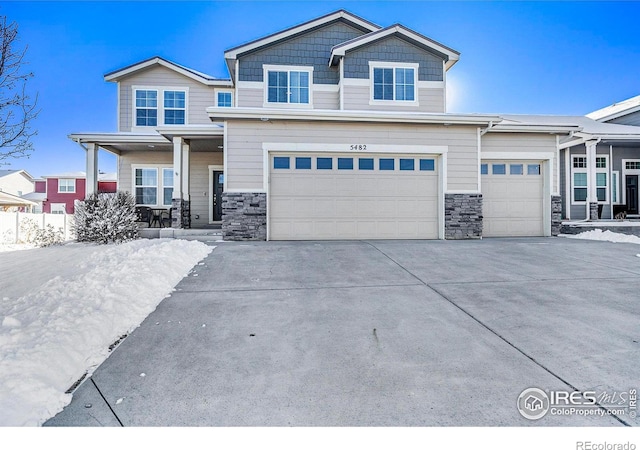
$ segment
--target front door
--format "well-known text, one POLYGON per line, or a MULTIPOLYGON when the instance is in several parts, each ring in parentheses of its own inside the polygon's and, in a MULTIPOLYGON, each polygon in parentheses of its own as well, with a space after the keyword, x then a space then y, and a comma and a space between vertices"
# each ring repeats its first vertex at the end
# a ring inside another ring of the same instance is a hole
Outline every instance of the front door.
POLYGON ((638 175, 626 175, 626 199, 627 213, 632 214, 638 214, 638 175))
POLYGON ((214 171, 213 174, 212 198, 213 204, 213 221, 222 221, 222 197, 224 178, 224 173, 221 171, 214 171))

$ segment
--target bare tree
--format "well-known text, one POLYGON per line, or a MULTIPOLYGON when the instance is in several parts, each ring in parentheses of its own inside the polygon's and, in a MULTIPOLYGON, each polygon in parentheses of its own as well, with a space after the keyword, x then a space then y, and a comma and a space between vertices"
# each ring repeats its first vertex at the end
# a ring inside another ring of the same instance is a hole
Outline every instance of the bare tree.
POLYGON ((0 16, 0 166, 10 157, 15 158, 27 156, 33 151, 31 137, 38 133, 30 129, 30 123, 40 112, 36 110, 37 96, 32 100, 28 95, 26 89, 27 81, 33 77, 33 73, 24 70, 24 58, 27 48, 22 49, 16 48, 18 44, 18 27, 15 22, 7 24, 7 16, 0 16))

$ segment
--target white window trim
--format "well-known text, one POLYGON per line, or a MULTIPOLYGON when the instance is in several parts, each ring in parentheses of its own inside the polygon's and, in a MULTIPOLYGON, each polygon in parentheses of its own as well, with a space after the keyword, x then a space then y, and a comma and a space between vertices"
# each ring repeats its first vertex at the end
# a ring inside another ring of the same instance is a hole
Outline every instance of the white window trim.
POLYGON ((67 214, 66 209, 66 203, 51 203, 50 208, 50 213, 53 214, 67 214), (55 211, 59 211, 61 210, 63 212, 54 212, 55 209, 55 211))
POLYGON ((314 66, 273 65, 265 64, 263 66, 263 87, 264 91, 263 96, 263 106, 266 108, 285 108, 308 109, 313 109, 313 93, 314 89, 313 76, 314 66), (273 71, 289 72, 293 71, 302 72, 309 72, 309 103, 284 103, 268 102, 268 72, 273 71))
POLYGON ((76 191, 76 180, 72 178, 59 178, 58 181, 58 193, 62 193, 64 194, 71 193, 75 193, 76 191), (63 180, 67 181, 71 181, 72 186, 73 190, 67 190, 61 191, 60 188, 61 183, 59 183, 63 180))
MULTIPOLYGON (((165 126, 164 121, 165 116, 164 99, 164 95, 165 91, 181 91, 185 92, 185 125, 189 125, 189 87, 183 86, 153 86, 133 85, 131 93, 131 127, 132 131, 146 131, 161 126, 165 126), (136 125, 136 91, 143 90, 156 91, 158 104, 157 109, 157 126, 140 126, 136 125)), ((171 126, 184 126, 182 125, 168 125, 171 126)))
POLYGON ((215 106, 217 107, 221 107, 218 103, 218 94, 221 93, 229 93, 231 96, 231 107, 235 107, 234 98, 235 100, 234 91, 231 89, 216 89, 214 90, 215 100, 215 106))
POLYGON ((136 169, 156 169, 156 175, 157 203, 153 204, 140 204, 136 203, 137 206, 145 206, 163 208, 161 207, 168 208, 171 206, 163 204, 164 196, 163 173, 163 169, 173 169, 172 164, 131 164, 131 179, 132 193, 135 200, 136 196, 136 169))
MULTIPOLYGON (((570 176, 570 183, 571 205, 585 205, 586 201, 575 201, 574 178, 574 173, 584 173, 588 175, 588 167, 582 168, 574 168, 574 158, 586 158, 586 154, 570 154, 570 167, 571 171, 570 176)), ((605 158, 606 162, 606 168, 600 168, 596 167, 595 172, 598 173, 602 173, 606 174, 607 183, 605 187, 605 201, 598 201, 598 204, 604 205, 609 204, 610 198, 611 176, 609 175, 610 165, 609 155, 601 154, 596 154, 596 158, 605 158)), ((596 190, 603 187, 596 186, 596 190)), ((597 178, 593 181, 597 183, 597 178)), ((588 186, 583 187, 588 190, 588 186)))
POLYGON ((640 159, 621 159, 622 167, 622 172, 620 176, 622 180, 621 185, 624 188, 619 191, 619 204, 624 204, 625 206, 627 202, 626 195, 626 175, 640 175, 640 169, 626 169, 626 162, 640 162, 640 159))
POLYGON ((370 96, 369 105, 376 105, 403 106, 418 107, 419 105, 418 95, 419 89, 418 90, 419 83, 418 77, 419 71, 419 63, 413 63, 389 62, 373 61, 369 61, 369 76, 370 96), (382 100, 374 99, 374 68, 392 68, 394 76, 394 84, 393 86, 394 100, 382 100), (414 101, 400 100, 395 100, 395 68, 412 69, 414 70, 414 101))

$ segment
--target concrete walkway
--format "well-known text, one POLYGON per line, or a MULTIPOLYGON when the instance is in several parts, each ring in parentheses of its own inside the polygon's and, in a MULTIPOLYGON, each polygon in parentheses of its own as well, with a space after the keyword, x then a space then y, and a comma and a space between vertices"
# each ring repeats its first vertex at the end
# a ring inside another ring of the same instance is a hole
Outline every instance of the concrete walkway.
POLYGON ((533 239, 486 239, 479 241, 274 242, 221 243, 158 307, 75 392, 71 405, 44 425, 53 426, 514 426, 616 426, 640 423, 626 416, 547 416, 535 422, 523 418, 516 409, 517 396, 526 388, 623 391, 639 387, 640 335, 640 246, 554 238, 533 239))

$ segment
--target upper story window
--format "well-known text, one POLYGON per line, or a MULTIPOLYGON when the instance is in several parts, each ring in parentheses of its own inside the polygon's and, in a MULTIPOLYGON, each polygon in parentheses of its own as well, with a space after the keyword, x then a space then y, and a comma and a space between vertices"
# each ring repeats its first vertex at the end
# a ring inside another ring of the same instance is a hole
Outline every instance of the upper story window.
POLYGON ((75 193, 75 179, 59 179, 58 182, 58 192, 61 193, 75 193))
POLYGON ((270 105, 284 104, 291 105, 301 105, 306 106, 311 104, 311 93, 313 68, 306 67, 272 66, 264 65, 266 85, 266 103, 270 105))
POLYGON ((136 118, 136 126, 157 126, 157 91, 153 90, 136 90, 135 96, 136 118))
POLYGON ((416 102, 416 77, 418 65, 409 64, 405 65, 389 63, 383 63, 377 62, 371 64, 372 96, 372 100, 376 102, 381 101, 404 102, 416 102))
POLYGON ((219 91, 216 96, 217 100, 217 106, 220 107, 232 107, 232 92, 228 91, 219 91))
POLYGON ((167 87, 163 88, 143 87, 134 87, 134 127, 154 127, 160 125, 183 125, 187 123, 188 95, 188 88, 167 87))
POLYGON ((186 102, 186 93, 183 91, 168 91, 164 91, 164 124, 171 125, 178 124, 180 125, 185 124, 186 102))

